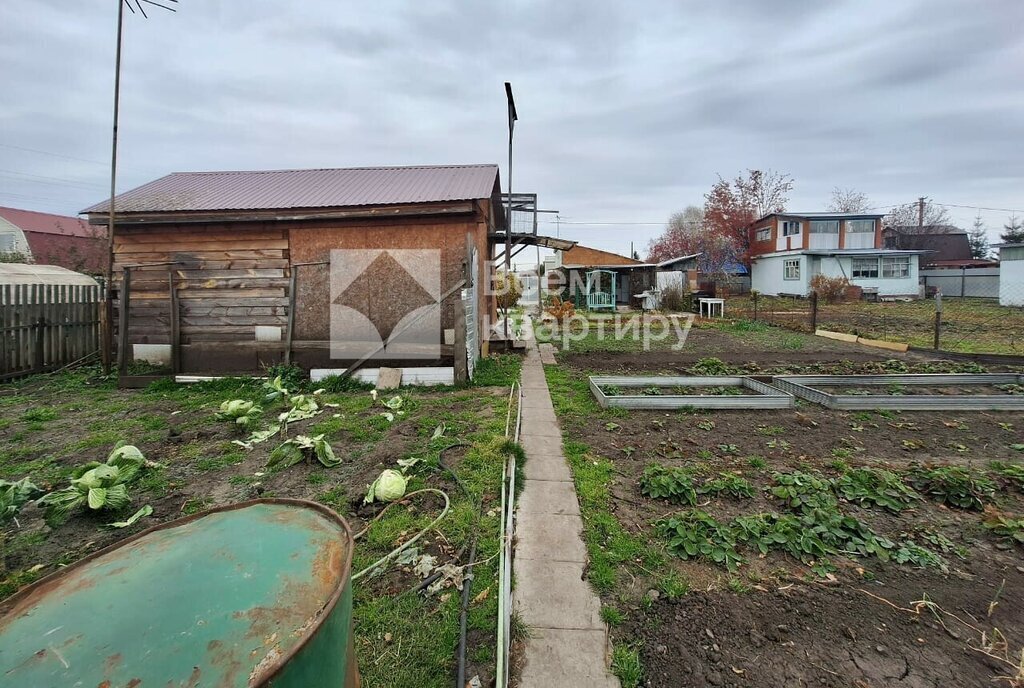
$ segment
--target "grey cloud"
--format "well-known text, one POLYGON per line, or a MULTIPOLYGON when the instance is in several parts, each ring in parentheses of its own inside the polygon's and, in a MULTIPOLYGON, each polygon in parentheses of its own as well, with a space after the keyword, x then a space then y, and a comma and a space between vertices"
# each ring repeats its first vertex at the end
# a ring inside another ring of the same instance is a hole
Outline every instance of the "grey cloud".
MULTIPOLYGON (((516 131, 516 188, 539 192, 541 203, 575 220, 661 222, 685 204, 699 203, 718 173, 728 178, 749 167, 774 167, 796 177, 792 208, 821 208, 833 186, 857 186, 879 204, 905 202, 924 194, 947 201, 1021 208, 1024 92, 1024 4, 1011 0, 967 4, 956 0, 739 1, 714 3, 653 0, 631 3, 523 0, 504 2, 383 0, 377 3, 182 0, 177 14, 127 20, 122 105, 121 189, 174 170, 479 162, 505 162, 504 80, 513 81, 521 119, 516 131)), ((0 171, 0 198, 0 204, 70 213, 103 196, 109 147, 114 18, 110 1, 6 0, 0 7, 0 171)), ((615 251, 644 245, 659 227, 562 226, 562 234, 615 251)), ((968 225, 973 210, 953 217, 968 225)), ((989 213, 991 226, 1005 219, 989 213)))

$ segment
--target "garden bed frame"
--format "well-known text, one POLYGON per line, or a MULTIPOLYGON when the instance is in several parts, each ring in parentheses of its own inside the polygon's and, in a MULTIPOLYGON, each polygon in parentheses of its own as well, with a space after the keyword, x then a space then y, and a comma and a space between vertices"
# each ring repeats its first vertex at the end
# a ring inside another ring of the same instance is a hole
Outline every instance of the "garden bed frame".
POLYGON ((886 386, 890 385, 945 386, 1023 384, 1024 375, 1009 373, 986 374, 906 374, 876 375, 790 375, 772 377, 772 384, 782 390, 802 399, 819 404, 831 409, 848 410, 998 410, 1011 410, 1024 411, 1024 396, 982 394, 978 395, 838 395, 823 391, 816 387, 850 386, 855 387, 886 386))
POLYGON ((748 377, 729 376, 589 376, 589 387, 602 408, 614 407, 641 410, 678 409, 687 407, 709 409, 769 409, 792 408, 795 403, 794 397, 789 393, 748 377), (609 396, 602 391, 601 386, 612 385, 624 388, 674 387, 678 386, 695 387, 743 387, 750 393, 738 395, 651 395, 629 394, 609 396))

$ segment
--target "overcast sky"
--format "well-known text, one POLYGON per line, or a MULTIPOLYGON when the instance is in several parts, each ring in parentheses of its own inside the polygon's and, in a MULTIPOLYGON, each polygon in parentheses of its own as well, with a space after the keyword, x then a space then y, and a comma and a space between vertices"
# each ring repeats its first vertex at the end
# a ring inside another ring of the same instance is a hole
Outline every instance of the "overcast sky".
MULTIPOLYGON (((372 2, 235 0, 181 0, 176 15, 150 7, 150 19, 127 15, 124 53, 119 190, 126 190, 172 171, 499 162, 506 181, 505 79, 513 83, 520 119, 516 132, 514 188, 538 193, 541 206, 561 211, 561 236, 624 254, 633 241, 641 253, 671 212, 698 203, 719 174, 730 177, 747 168, 774 168, 796 178, 789 210, 822 210, 833 186, 859 188, 878 206, 910 202, 923 194, 943 203, 1024 209, 1024 0, 1004 0, 613 2, 609 0, 372 2)), ((104 197, 108 178, 116 0, 2 0, 0 9, 0 205, 71 214, 104 197)), ((994 231, 1005 222, 1009 212, 985 211, 982 216, 994 231)), ((951 208, 954 221, 968 228, 976 210, 951 208)), ((556 233, 553 215, 542 222, 545 233, 556 233)))

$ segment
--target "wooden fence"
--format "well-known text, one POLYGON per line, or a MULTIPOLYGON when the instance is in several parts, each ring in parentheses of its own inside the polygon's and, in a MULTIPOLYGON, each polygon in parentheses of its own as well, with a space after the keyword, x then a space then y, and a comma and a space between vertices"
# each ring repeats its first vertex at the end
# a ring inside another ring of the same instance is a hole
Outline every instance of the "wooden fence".
POLYGON ((0 381, 36 373, 55 370, 98 354, 100 343, 99 319, 102 296, 100 287, 96 285, 50 285, 19 284, 0 286, 0 381))

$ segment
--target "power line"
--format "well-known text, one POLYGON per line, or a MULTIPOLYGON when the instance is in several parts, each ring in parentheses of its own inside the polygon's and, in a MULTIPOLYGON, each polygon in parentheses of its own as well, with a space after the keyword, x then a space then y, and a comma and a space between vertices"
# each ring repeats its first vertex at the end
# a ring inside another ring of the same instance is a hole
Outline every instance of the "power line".
POLYGON ((0 169, 0 177, 6 177, 13 180, 28 183, 48 184, 58 186, 95 188, 104 189, 103 185, 99 184, 59 177, 54 177, 24 173, 12 170, 0 169))
POLYGON ((0 197, 12 198, 21 201, 25 200, 36 201, 44 201, 63 202, 67 199, 60 199, 49 197, 30 195, 5 192, 0 191, 0 197))
MULTIPOLYGON (((0 147, 32 153, 73 161, 99 165, 108 168, 111 163, 108 161, 101 161, 71 156, 44 150, 4 143, 0 143, 0 147)), ((121 166, 144 173, 153 174, 153 170, 146 170, 137 167, 121 166)))
POLYGON ((962 208, 980 210, 1000 212, 1019 213, 1024 213, 1024 210, 1020 209, 1004 208, 999 208, 978 206, 946 203, 940 203, 936 202, 937 205, 947 207, 962 208))

